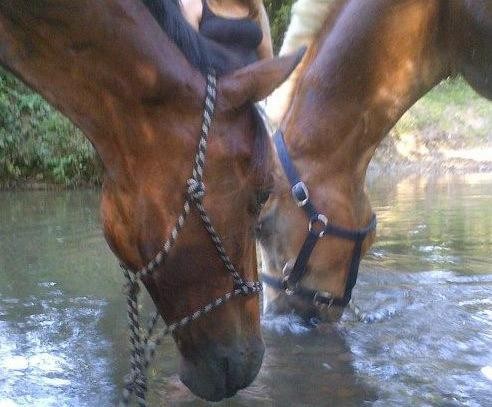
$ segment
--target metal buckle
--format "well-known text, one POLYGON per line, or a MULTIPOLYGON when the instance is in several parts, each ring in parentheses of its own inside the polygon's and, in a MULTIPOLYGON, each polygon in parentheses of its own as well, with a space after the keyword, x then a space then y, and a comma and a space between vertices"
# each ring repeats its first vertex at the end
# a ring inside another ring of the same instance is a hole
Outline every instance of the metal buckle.
POLYGON ((306 185, 301 181, 300 181, 294 185, 291 189, 291 192, 294 199, 298 207, 303 207, 309 200, 309 192, 306 185))
POLYGON ((285 264, 283 269, 282 272, 284 276, 282 279, 282 285, 283 289, 288 296, 293 295, 297 286, 291 287, 289 284, 289 277, 295 263, 295 259, 291 259, 285 264))
POLYGON ((286 262, 283 268, 282 273, 283 275, 287 277, 292 271, 295 264, 295 259, 290 259, 290 260, 286 262))
POLYGON ((308 228, 310 232, 312 231, 313 227, 316 223, 321 223, 323 226, 320 231, 318 237, 321 238, 325 235, 325 230, 328 224, 328 220, 326 216, 322 214, 318 214, 316 218, 309 221, 309 228, 308 228))
POLYGON ((316 292, 313 298, 313 304, 316 306, 321 307, 325 309, 327 309, 331 308, 334 302, 334 298, 330 293, 326 292, 324 292, 316 291, 316 292), (317 298, 321 296, 326 298, 330 298, 328 304, 322 302, 317 298))
POLYGON ((293 287, 292 288, 289 284, 289 275, 286 275, 282 280, 282 286, 283 288, 285 293, 290 296, 294 294, 295 294, 295 290, 297 286, 297 284, 293 287))

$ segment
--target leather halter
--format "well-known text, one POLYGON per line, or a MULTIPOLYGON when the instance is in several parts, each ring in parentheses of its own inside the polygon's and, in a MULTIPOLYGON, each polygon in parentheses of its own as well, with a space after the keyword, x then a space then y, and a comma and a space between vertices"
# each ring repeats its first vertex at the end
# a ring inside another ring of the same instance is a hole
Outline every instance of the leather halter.
POLYGON ((373 214, 369 223, 365 228, 352 230, 328 222, 328 218, 318 211, 310 199, 309 191, 306 185, 301 179, 297 170, 289 155, 282 131, 280 129, 275 132, 273 138, 279 160, 290 184, 293 198, 297 205, 304 210, 309 220, 308 233, 293 266, 288 263, 284 268, 284 279, 278 279, 268 275, 262 274, 262 282, 271 287, 313 302, 318 305, 332 306, 330 305, 345 306, 350 302, 353 289, 357 280, 363 242, 369 233, 375 230, 377 223, 375 214, 373 214), (355 242, 349 269, 349 274, 343 298, 338 298, 330 293, 302 287, 300 283, 307 271, 307 263, 319 239, 328 235, 355 242))

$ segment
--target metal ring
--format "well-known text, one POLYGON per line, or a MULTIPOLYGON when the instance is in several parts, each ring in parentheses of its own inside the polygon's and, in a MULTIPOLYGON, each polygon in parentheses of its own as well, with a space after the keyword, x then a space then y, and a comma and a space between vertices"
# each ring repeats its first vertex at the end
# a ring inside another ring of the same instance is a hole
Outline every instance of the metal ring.
POLYGON ((306 204, 309 200, 309 191, 307 187, 303 181, 300 181, 293 185, 291 189, 291 193, 298 207, 302 207, 306 205, 306 204), (303 194, 301 196, 297 195, 299 194, 303 194))
POLYGON ((316 223, 320 223, 323 224, 323 227, 319 233, 318 237, 321 238, 325 235, 325 230, 328 224, 328 220, 326 216, 322 214, 318 214, 316 218, 309 221, 309 231, 311 232, 313 228, 313 227, 316 223))
POLYGON ((319 293, 321 292, 317 291, 316 290, 315 296, 314 294, 313 301, 314 305, 322 307, 327 309, 331 308, 334 302, 334 297, 330 294, 326 292, 319 293), (326 298, 330 298, 328 304, 326 304, 318 300, 318 296, 319 296, 321 295, 326 298))
POLYGON ((334 298, 331 298, 328 304, 326 305, 327 304, 322 304, 322 307, 327 307, 324 309, 330 309, 332 306, 334 302, 334 298))
POLYGON ((295 259, 290 259, 290 260, 286 262, 283 268, 282 273, 284 276, 288 276, 292 271, 295 263, 295 259))
POLYGON ((295 292, 295 287, 293 287, 293 288, 289 286, 289 275, 286 275, 282 280, 282 286, 284 290, 285 293, 290 296, 294 294, 295 292))

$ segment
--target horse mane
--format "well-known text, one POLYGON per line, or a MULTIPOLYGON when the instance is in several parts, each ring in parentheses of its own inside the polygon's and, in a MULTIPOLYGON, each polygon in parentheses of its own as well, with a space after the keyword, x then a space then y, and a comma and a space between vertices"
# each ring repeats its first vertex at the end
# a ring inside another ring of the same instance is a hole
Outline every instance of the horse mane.
POLYGON ((207 38, 195 30, 187 21, 181 11, 180 6, 180 0, 143 0, 144 5, 146 6, 162 29, 177 46, 189 62, 201 72, 205 75, 210 69, 214 69, 219 76, 226 74, 240 67, 239 61, 230 53, 224 48, 217 43, 207 38))

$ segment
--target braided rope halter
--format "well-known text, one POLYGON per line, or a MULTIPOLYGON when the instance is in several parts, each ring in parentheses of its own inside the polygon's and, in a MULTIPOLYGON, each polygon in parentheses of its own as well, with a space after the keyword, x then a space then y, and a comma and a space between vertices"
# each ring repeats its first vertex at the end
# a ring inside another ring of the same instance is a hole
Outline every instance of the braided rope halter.
POLYGON ((243 280, 235 268, 225 251, 221 238, 213 226, 203 204, 205 189, 203 178, 209 131, 214 113, 216 98, 216 74, 211 70, 207 76, 206 97, 204 105, 201 134, 194 162, 192 177, 187 182, 187 192, 181 213, 169 237, 152 260, 139 270, 135 271, 122 264, 123 273, 127 280, 127 310, 129 322, 129 339, 131 347, 130 358, 130 372, 125 378, 125 384, 120 405, 128 406, 133 392, 137 403, 140 407, 146 407, 145 395, 147 388, 146 371, 155 354, 156 349, 165 336, 201 317, 238 295, 251 295, 261 292, 262 287, 260 282, 256 281, 252 282, 243 280), (158 333, 154 333, 156 325, 159 319, 159 315, 156 311, 152 316, 147 331, 143 332, 140 324, 138 304, 138 295, 141 279, 152 274, 158 266, 165 261, 169 252, 173 248, 191 210, 191 204, 196 208, 220 258, 233 279, 234 289, 178 321, 168 325, 158 333))

